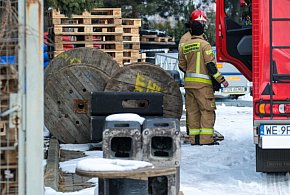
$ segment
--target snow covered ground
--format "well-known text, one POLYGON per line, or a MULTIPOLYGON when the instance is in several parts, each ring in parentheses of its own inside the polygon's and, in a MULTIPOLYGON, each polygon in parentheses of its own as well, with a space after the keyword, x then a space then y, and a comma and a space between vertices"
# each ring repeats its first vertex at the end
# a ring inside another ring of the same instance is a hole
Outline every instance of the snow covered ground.
MULTIPOLYGON (((186 195, 268 195, 290 195, 290 174, 268 174, 255 172, 255 149, 252 137, 252 107, 233 107, 222 105, 217 107, 217 119, 215 129, 225 136, 225 140, 214 146, 192 146, 184 143, 181 148, 181 180, 180 189, 186 195)), ((56 192, 50 188, 46 188, 46 195, 94 195, 94 188, 91 188, 77 192, 67 193, 56 192)), ((81 158, 61 163, 61 168, 68 172, 74 172, 77 163, 81 158)), ((102 151, 89 151, 86 158, 95 157, 102 157, 102 151)), ((185 131, 185 127, 181 127, 181 131, 185 131)), ((184 115, 181 120, 185 120, 184 115)), ((92 180, 93 183, 98 180, 92 180)), ((78 146, 75 144, 74 149, 78 146)))

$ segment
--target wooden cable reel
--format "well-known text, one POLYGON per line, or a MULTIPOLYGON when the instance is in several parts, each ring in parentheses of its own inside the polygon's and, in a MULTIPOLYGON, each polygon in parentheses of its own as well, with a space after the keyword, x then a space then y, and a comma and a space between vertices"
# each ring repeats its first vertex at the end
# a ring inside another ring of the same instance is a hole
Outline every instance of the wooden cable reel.
POLYGON ((90 130, 90 104, 91 92, 104 91, 104 88, 111 75, 121 67, 112 59, 112 57, 100 50, 87 48, 79 48, 79 49, 67 51, 61 56, 56 57, 48 67, 45 73, 45 85, 44 110, 45 124, 54 137, 56 137, 61 143, 88 143, 91 141, 90 130), (83 63, 75 63, 76 61, 70 59, 76 59, 77 58, 83 63), (70 56, 70 58, 64 59, 63 56, 70 56))
POLYGON ((105 87, 104 91, 123 92, 158 92, 164 94, 163 101, 164 107, 163 112, 164 117, 171 117, 180 119, 182 114, 182 110, 183 106, 181 93, 178 85, 172 77, 164 70, 158 66, 146 63, 135 63, 123 67, 112 76, 105 87))

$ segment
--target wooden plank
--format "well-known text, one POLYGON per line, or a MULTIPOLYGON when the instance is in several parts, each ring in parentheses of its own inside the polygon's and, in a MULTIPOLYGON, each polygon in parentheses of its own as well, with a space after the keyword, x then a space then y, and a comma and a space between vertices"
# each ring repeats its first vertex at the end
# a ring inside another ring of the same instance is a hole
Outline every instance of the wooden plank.
POLYGON ((60 175, 61 180, 60 181, 59 186, 59 190, 62 192, 72 192, 81 190, 87 188, 93 187, 94 185, 94 184, 87 181, 93 177, 88 177, 80 176, 76 174, 70 173, 65 173, 61 172, 60 175))
POLYGON ((172 46, 176 44, 175 42, 163 42, 149 41, 142 41, 141 39, 140 44, 143 45, 153 45, 164 46, 162 47, 167 46, 172 46))
POLYGON ((140 36, 139 35, 135 36, 137 35, 127 35, 123 36, 123 41, 127 42, 125 43, 132 42, 136 42, 140 44, 140 36))
POLYGON ((95 41, 93 42, 69 42, 55 43, 55 51, 60 51, 67 50, 75 48, 87 47, 88 48, 96 48, 106 50, 115 50, 119 51, 123 50, 123 44, 119 42, 113 42, 115 41, 109 42, 110 41, 104 42, 95 41))
POLYGON ((89 171, 78 169, 76 169, 76 174, 83 176, 92 177, 96 177, 110 179, 124 178, 129 179, 136 179, 147 180, 149 176, 150 177, 155 177, 160 176, 171 175, 176 173, 176 168, 174 167, 144 167, 146 168, 141 168, 132 170, 114 171, 89 171))
POLYGON ((99 43, 110 42, 118 44, 122 44, 120 42, 124 41, 123 40, 123 36, 119 35, 102 34, 98 35, 89 35, 85 36, 85 40, 89 42, 99 43))
POLYGON ((139 35, 139 27, 128 27, 125 25, 123 25, 123 31, 124 35, 129 34, 135 35, 139 35))
POLYGON ((13 147, 16 143, 17 145, 18 139, 18 129, 16 128, 7 128, 6 131, 5 135, 2 135, 0 138, 1 138, 0 145, 1 143, 1 147, 13 147))
POLYGON ((18 182, 7 182, 3 184, 0 184, 4 186, 2 187, 0 193, 1 191, 1 195, 13 195, 18 194, 18 182))
MULTIPOLYGON (((120 18, 121 16, 121 8, 96 8, 89 12, 85 11, 80 15, 74 15, 74 14, 70 17, 72 18, 87 17, 92 18, 115 17, 120 18)), ((53 9, 48 12, 48 16, 52 18, 65 18, 68 16, 66 16, 61 12, 55 9, 53 9)))
POLYGON ((137 51, 126 51, 126 49, 123 53, 123 57, 135 58, 139 58, 140 56, 138 49, 137 51))
POLYGON ((141 47, 140 44, 141 43, 136 43, 128 42, 124 41, 123 44, 124 51, 127 50, 138 50, 139 51, 141 47))
POLYGON ((126 66, 118 71, 108 82, 105 88, 105 91, 115 91, 134 92, 132 91, 141 92, 157 92, 165 94, 163 100, 164 106, 164 117, 171 117, 180 119, 182 112, 182 98, 181 93, 177 84, 173 78, 163 69, 155 65, 144 64, 142 63, 140 64, 136 63, 131 65, 126 66))
POLYGON ((55 25, 51 28, 49 28, 49 34, 64 35, 81 35, 91 34, 110 35, 119 35, 123 33, 123 28, 122 26, 110 25, 112 26, 102 25, 55 25))
POLYGON ((144 42, 173 42, 176 40, 172 37, 168 37, 170 36, 164 37, 159 37, 156 35, 142 35, 141 37, 141 41, 144 42))
POLYGON ((15 150, 1 150, 0 152, 1 156, 0 161, 1 166, 4 165, 17 165, 18 161, 18 152, 15 150))
POLYGON ((81 158, 85 156, 84 152, 80 151, 76 151, 66 150, 61 149, 60 152, 59 161, 62 162, 67 161, 73 159, 81 158))
POLYGON ((50 139, 50 140, 48 152, 47 163, 45 170, 44 178, 44 182, 45 186, 50 187, 57 191, 58 191, 59 175, 59 143, 57 139, 54 138, 50 139))
POLYGON ((104 51, 108 54, 114 58, 112 59, 122 59, 123 57, 123 51, 109 50, 102 50, 104 51))
POLYGON ((136 63, 142 63, 146 61, 146 59, 134 58, 126 58, 124 57, 122 62, 124 66, 125 64, 126 66, 136 63))
POLYGON ((6 135, 7 129, 7 122, 9 121, 2 121, 1 119, 0 124, 0 136, 2 136, 6 135))
POLYGON ((133 18, 122 18, 122 24, 128 26, 141 27, 142 23, 141 25, 142 20, 141 19, 133 18))
POLYGON ((107 25, 122 25, 122 19, 120 18, 109 18, 104 17, 100 18, 86 18, 84 21, 85 24, 92 24, 96 25, 94 24, 107 25))

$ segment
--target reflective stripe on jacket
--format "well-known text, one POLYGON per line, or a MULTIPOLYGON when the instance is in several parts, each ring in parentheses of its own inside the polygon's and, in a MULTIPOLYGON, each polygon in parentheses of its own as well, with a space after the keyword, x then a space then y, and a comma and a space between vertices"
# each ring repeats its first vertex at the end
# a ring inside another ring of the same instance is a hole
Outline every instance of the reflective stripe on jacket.
MULTIPOLYGON (((179 45, 179 68, 186 73, 184 80, 185 80, 184 85, 185 88, 201 88, 205 86, 209 86, 212 85, 212 82, 206 66, 207 63, 211 62, 216 63, 215 56, 209 43, 204 39, 202 35, 200 36, 192 36, 188 31, 181 39, 179 45)), ((212 75, 217 81, 222 75, 218 72, 219 74, 212 75)))

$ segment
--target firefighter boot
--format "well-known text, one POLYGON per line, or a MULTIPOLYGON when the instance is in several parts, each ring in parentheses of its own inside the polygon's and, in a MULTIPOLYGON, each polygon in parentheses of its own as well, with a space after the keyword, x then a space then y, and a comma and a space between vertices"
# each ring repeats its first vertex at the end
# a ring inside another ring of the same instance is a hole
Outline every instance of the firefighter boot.
POLYGON ((190 137, 189 135, 189 140, 192 146, 193 145, 199 145, 200 144, 199 141, 199 135, 191 135, 190 137))
POLYGON ((215 145, 216 143, 219 144, 216 142, 215 141, 213 135, 200 135, 200 139, 199 141, 200 145, 215 145))

